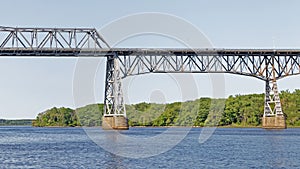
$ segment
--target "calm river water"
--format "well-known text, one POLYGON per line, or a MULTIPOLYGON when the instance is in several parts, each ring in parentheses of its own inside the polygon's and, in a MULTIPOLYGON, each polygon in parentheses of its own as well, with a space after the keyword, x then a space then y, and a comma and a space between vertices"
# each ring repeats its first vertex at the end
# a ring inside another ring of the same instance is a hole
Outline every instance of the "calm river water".
POLYGON ((163 128, 132 128, 127 131, 116 132, 117 134, 125 136, 132 144, 121 145, 116 145, 113 140, 121 138, 109 135, 100 129, 96 128, 85 129, 79 128, 43 128, 21 127, 0 127, 0 168, 113 168, 173 168, 233 168, 300 168, 300 129, 274 130, 265 130, 257 128, 246 129, 244 128, 220 128, 216 129, 212 136, 202 143, 198 142, 202 128, 195 128, 191 129, 181 142, 175 144, 176 135, 185 135, 181 128, 175 128, 170 132, 165 132, 169 129, 163 128), (160 136, 166 136, 159 140, 159 145, 152 141, 160 136), (173 148, 165 151, 166 145, 175 143, 173 148), (155 154, 147 156, 148 151, 155 154), (131 153, 135 153, 132 157, 128 157, 131 153), (94 135, 90 132, 87 130, 94 131, 94 135), (131 141, 130 137, 137 139, 131 141), (151 140, 152 144, 145 140, 151 140), (104 146, 100 146, 102 140, 104 146), (129 154, 124 153, 127 149, 129 154))

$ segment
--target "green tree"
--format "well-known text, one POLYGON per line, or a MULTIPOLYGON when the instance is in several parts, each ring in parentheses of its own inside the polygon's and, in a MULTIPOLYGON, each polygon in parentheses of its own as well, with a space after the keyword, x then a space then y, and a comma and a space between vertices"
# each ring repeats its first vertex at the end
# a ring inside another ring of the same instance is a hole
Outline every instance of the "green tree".
POLYGON ((58 108, 54 107, 54 108, 48 110, 42 113, 39 113, 36 119, 33 124, 33 126, 43 127, 48 126, 55 126, 72 127, 80 125, 74 110, 67 108, 61 107, 63 108, 58 108))

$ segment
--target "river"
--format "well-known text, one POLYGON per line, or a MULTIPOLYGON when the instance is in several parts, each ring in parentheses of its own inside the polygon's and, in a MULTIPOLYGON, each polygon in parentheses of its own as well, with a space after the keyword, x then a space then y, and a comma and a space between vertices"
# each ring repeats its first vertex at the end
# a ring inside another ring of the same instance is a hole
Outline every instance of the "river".
POLYGON ((300 129, 296 128, 292 128, 285 130, 266 130, 258 128, 217 128, 207 140, 199 143, 199 138, 202 128, 193 128, 190 130, 179 128, 172 128, 172 132, 166 132, 170 129, 164 128, 131 128, 127 131, 114 132, 111 136, 109 131, 103 131, 99 128, 44 128, 22 127, 0 127, 0 168, 109 168, 113 169, 118 168, 122 169, 129 168, 205 168, 300 168, 300 129), (129 144, 118 144, 121 142, 128 142, 129 144), (123 138, 118 136, 126 136, 123 138), (119 142, 115 142, 116 138, 119 142))

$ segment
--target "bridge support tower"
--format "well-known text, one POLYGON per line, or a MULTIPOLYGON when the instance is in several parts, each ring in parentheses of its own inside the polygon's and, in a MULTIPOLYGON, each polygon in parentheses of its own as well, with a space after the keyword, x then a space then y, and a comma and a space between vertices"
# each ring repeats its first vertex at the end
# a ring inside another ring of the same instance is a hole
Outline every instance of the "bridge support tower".
POLYGON ((266 82, 265 93, 265 99, 264 114, 262 120, 262 128, 269 129, 285 129, 286 127, 286 119, 284 114, 283 113, 280 100, 277 84, 276 79, 275 79, 271 81, 267 80, 266 82))
POLYGON ((106 130, 112 129, 121 130, 127 130, 129 129, 128 122, 126 115, 126 111, 123 97, 120 70, 117 55, 115 54, 113 55, 107 55, 106 74, 105 88, 104 107, 104 114, 102 120, 102 128, 106 130))

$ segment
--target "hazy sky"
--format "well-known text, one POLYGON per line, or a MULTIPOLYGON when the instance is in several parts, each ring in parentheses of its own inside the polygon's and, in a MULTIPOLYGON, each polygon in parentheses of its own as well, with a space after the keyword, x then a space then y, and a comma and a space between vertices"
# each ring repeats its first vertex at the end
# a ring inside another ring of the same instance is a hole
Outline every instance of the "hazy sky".
MULTIPOLYGON (((97 0, 75 0, 71 1, 65 0, 1 0, 0 25, 4 26, 33 27, 94 27, 100 30, 114 21, 137 13, 152 12, 169 14, 183 19, 192 24, 204 33, 216 48, 300 48, 300 30, 299 13, 300 1, 296 0, 213 0, 166 0, 162 1, 154 0, 143 1, 139 0, 111 0, 107 1, 97 0)), ((0 118, 12 119, 17 118, 35 118, 38 113, 54 106, 75 107, 73 93, 73 76, 76 69, 77 58, 0 58, 0 118)), ((124 80, 127 91, 127 102, 131 103, 155 101, 168 102, 180 100, 181 96, 176 79, 171 75, 154 75, 136 76, 124 80)), ((257 93, 264 93, 264 83, 258 79, 234 75, 225 75, 225 96, 238 94, 257 93)), ((132 37, 117 45, 117 47, 178 47, 178 42, 168 38, 154 35, 141 35, 137 37, 132 37)), ((97 60, 98 69, 94 76, 95 80, 94 100, 85 100, 81 104, 103 102, 104 91, 104 76, 105 60, 97 60)), ((212 96, 212 82, 209 74, 198 74, 193 76, 197 85, 197 97, 212 96)), ((278 84, 280 90, 300 88, 300 76, 295 76, 280 80, 278 84)), ((187 99, 195 99, 194 95, 187 99)), ((90 63, 96 63, 92 59, 90 63)))

